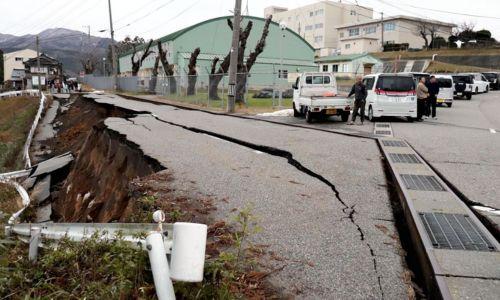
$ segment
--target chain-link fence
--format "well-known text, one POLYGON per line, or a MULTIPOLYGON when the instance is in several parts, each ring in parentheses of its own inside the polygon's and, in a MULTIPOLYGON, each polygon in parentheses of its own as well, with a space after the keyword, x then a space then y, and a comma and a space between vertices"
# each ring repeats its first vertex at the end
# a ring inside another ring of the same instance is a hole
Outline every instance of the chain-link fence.
MULTIPOLYGON (((224 109, 227 105, 228 95, 228 85, 229 79, 228 74, 205 74, 192 76, 186 75, 163 77, 117 77, 117 89, 127 93, 156 95, 174 101, 207 107, 224 109)), ((299 74, 287 74, 286 78, 280 78, 277 73, 243 73, 237 75, 236 97, 242 105, 255 108, 268 108, 291 107, 293 95, 292 85, 299 74)), ((113 77, 101 77, 89 75, 81 78, 81 82, 95 89, 102 90, 111 90, 115 87, 113 77)), ((339 91, 344 92, 349 90, 353 81, 351 74, 336 73, 339 91)))

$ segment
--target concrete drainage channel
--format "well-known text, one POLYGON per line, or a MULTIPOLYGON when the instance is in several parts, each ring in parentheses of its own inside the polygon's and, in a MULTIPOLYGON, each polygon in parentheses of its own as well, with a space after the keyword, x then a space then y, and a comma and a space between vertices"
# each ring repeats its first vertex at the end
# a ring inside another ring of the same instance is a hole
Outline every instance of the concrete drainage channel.
POLYGON ((393 178, 397 185, 397 190, 411 234, 411 238, 423 270, 424 279, 430 298, 455 299, 471 298, 490 299, 496 299, 500 293, 500 245, 494 237, 478 219, 469 208, 410 146, 406 141, 389 137, 381 137, 378 141, 389 166, 393 178))

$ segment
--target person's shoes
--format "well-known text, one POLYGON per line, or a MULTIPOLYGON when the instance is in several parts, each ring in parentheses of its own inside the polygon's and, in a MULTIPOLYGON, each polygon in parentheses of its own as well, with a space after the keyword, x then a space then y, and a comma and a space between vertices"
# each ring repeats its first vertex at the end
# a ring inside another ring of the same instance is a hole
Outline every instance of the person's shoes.
POLYGON ((427 116, 423 116, 423 119, 428 119, 430 117, 427 116))
POLYGON ((424 120, 422 119, 417 119, 417 122, 422 122, 424 120))
POLYGON ((437 117, 434 117, 431 119, 436 120, 437 120, 437 117))
POLYGON ((348 122, 347 125, 354 125, 354 122, 352 121, 350 122, 348 122))
POLYGON ((362 120, 360 125, 363 126, 364 124, 364 122, 362 120))

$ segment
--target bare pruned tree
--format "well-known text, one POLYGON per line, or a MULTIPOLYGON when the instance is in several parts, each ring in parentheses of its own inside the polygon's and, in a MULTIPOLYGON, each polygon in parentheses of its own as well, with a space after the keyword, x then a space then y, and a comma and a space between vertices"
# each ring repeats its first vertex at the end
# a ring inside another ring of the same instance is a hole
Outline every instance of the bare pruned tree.
POLYGON ((162 46, 161 41, 157 42, 158 51, 158 55, 163 68, 164 72, 168 79, 168 82, 170 94, 176 94, 177 92, 177 84, 176 80, 174 76, 174 65, 169 64, 167 57, 167 50, 163 50, 162 46))
MULTIPOLYGON (((247 41, 250 35, 253 25, 252 21, 248 22, 244 30, 240 29, 239 38, 238 54, 237 77, 237 82, 235 98, 237 102, 242 102, 244 99, 247 77, 258 56, 263 52, 265 45, 265 41, 269 32, 269 27, 273 17, 269 15, 265 22, 263 31, 259 41, 245 63, 244 60, 244 55, 247 45, 247 41)), ((218 86, 224 75, 228 70, 230 62, 230 51, 220 65, 218 71, 216 67, 220 59, 217 57, 213 59, 211 70, 209 85, 209 98, 215 100, 220 99, 218 95, 218 86)), ((227 23, 231 30, 233 30, 233 26, 232 21, 228 18, 227 23)))
POLYGON ((86 75, 87 74, 93 74, 96 69, 97 62, 97 58, 93 55, 89 53, 87 53, 84 58, 80 60, 82 67, 86 75))
POLYGON ((133 44, 133 52, 131 57, 132 69, 132 76, 136 76, 142 65, 144 60, 153 52, 149 50, 153 42, 152 38, 147 45, 139 59, 135 59, 137 53, 136 48, 137 44, 133 44))
POLYGON ((196 66, 197 62, 197 58, 200 53, 200 49, 198 46, 191 54, 191 55, 188 67, 188 84, 187 95, 194 95, 196 91, 197 73, 196 66))

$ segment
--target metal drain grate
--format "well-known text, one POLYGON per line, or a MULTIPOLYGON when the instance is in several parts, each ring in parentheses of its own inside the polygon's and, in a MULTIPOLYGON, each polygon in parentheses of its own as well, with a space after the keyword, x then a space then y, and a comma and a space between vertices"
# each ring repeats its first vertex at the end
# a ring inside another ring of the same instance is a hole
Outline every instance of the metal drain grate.
POLYGON ((384 128, 389 128, 390 126, 390 124, 382 124, 378 123, 374 126, 384 128))
POLYGON ((382 142, 384 146, 391 147, 408 147, 406 143, 402 141, 387 140, 383 140, 382 142))
POLYGON ((385 131, 381 130, 379 131, 375 131, 375 134, 382 135, 390 135, 393 133, 390 131, 385 131))
POLYGON ((408 163, 421 164, 421 162, 415 154, 403 154, 393 153, 389 153, 389 155, 391 159, 394 163, 408 163))
POLYGON ((460 214, 432 213, 420 213, 420 216, 429 237, 434 247, 440 249, 464 250, 487 251, 495 251, 496 249, 484 235, 478 227, 469 216, 460 214))
POLYGON ((438 181, 434 176, 422 175, 404 174, 400 174, 401 177, 405 184, 406 188, 411 190, 432 191, 445 191, 445 189, 438 181))

